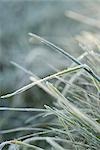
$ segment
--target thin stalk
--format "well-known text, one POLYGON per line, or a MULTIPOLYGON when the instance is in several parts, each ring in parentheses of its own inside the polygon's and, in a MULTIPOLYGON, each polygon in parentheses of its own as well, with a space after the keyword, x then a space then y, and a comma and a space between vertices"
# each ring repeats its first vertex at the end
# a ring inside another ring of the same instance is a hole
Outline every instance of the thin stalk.
MULTIPOLYGON (((63 54, 64 54, 64 56, 68 58, 74 62, 79 65, 82 65, 82 63, 71 55, 65 51, 61 48, 60 48, 52 43, 37 35, 32 33, 29 33, 30 36, 36 38, 37 39, 48 46, 55 49, 56 50, 63 54)), ((96 75, 92 69, 88 66, 87 65, 84 67, 85 71, 86 71, 98 81, 100 82, 100 77, 96 75)))
MULTIPOLYGON (((36 85, 44 81, 46 81, 50 79, 56 78, 56 76, 60 76, 66 73, 74 72, 80 69, 84 68, 85 65, 79 65, 72 68, 69 68, 56 73, 48 76, 42 79, 38 80, 27 85, 19 89, 12 93, 2 96, 0 97, 3 98, 7 98, 21 93, 36 85)), ((31 81, 32 79, 34 77, 31 77, 31 81)), ((34 81, 34 79, 32 80, 34 81)))

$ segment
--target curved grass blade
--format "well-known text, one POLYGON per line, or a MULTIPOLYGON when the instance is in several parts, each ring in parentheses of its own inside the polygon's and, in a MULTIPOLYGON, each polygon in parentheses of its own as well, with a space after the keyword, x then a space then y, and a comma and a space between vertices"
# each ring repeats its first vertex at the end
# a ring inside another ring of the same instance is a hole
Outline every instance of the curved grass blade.
MULTIPOLYGON (((37 35, 32 33, 29 33, 30 36, 37 39, 38 40, 50 47, 54 49, 63 54, 65 55, 63 56, 65 56, 74 62, 79 65, 82 65, 82 63, 71 55, 63 50, 64 49, 60 48, 52 43, 37 35)), ((96 80, 100 82, 100 77, 96 75, 92 69, 88 66, 86 66, 84 67, 85 71, 87 71, 91 76, 92 74, 93 78, 97 79, 96 80)))
MULTIPOLYGON (((84 68, 85 65, 78 65, 78 66, 71 68, 66 69, 62 71, 56 73, 48 76, 44 78, 31 83, 21 88, 10 94, 4 95, 5 96, 1 96, 1 98, 7 98, 21 93, 29 89, 30 88, 31 88, 36 85, 44 81, 46 81, 50 79, 56 78, 56 76, 60 76, 66 73, 74 72, 82 68, 84 68)), ((32 81, 32 76, 31 79, 32 81)))

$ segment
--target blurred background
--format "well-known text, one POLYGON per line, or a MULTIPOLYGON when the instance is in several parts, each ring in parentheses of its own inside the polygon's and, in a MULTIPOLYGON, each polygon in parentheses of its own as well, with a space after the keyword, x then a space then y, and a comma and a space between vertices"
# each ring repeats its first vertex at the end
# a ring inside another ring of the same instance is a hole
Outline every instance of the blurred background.
MULTIPOLYGON (((42 78, 55 72, 58 70, 61 70, 70 66, 72 62, 61 54, 41 43, 35 40, 33 42, 30 42, 28 33, 31 32, 36 34, 52 42, 65 50, 75 57, 77 57, 84 52, 84 47, 82 50, 82 45, 88 41, 90 41, 89 46, 93 43, 93 39, 92 35, 100 39, 99 32, 100 34, 100 0, 38 0, 0 0, 0 95, 10 93, 30 83, 29 77, 30 75, 26 73, 22 70, 14 66, 11 62, 12 61, 33 72, 38 77, 42 78)), ((0 99, 0 106, 19 107, 30 107, 43 108, 44 104, 52 105, 52 98, 45 92, 37 86, 36 86, 23 93, 7 99, 0 99)), ((26 121, 30 116, 34 115, 34 113, 12 112, 6 112, 0 112, 0 131, 23 126, 27 126, 26 121)), ((18 137, 22 134, 18 132, 15 134, 1 134, 0 141, 7 140, 18 137)))

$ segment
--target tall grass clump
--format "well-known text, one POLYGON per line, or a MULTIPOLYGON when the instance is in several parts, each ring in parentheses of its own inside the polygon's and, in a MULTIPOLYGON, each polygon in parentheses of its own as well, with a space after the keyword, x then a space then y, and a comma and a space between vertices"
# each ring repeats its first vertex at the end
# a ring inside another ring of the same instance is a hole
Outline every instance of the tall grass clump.
POLYGON ((72 60, 71 66, 41 79, 33 74, 32 72, 13 62, 11 63, 20 69, 21 69, 30 75, 30 79, 31 83, 12 93, 0 97, 3 98, 7 98, 23 92, 36 85, 37 85, 49 94, 53 99, 53 105, 51 106, 44 105, 44 109, 32 108, 20 108, 0 107, 0 111, 8 111, 29 112, 36 112, 34 116, 31 116, 25 121, 30 124, 25 127, 15 128, 17 129, 6 130, 0 131, 2 135, 3 134, 8 134, 14 132, 22 132, 24 136, 19 136, 19 138, 8 140, 10 141, 5 141, 0 144, 0 149, 8 148, 9 150, 16 149, 18 150, 23 149, 23 150, 30 149, 42 150, 46 149, 59 150, 99 150, 100 148, 100 88, 100 76, 99 78, 100 70, 99 66, 100 64, 100 42, 96 37, 91 34, 87 32, 83 32, 82 35, 76 37, 76 39, 79 43, 79 46, 83 49, 83 54, 77 58, 75 58, 62 49, 56 46, 50 42, 34 34, 30 33, 31 39, 30 38, 31 43, 35 38, 43 43, 57 51, 62 54, 65 55, 66 59, 68 58, 72 60), (36 125, 34 121, 37 117, 38 122, 36 125), (32 131, 34 132, 28 135, 28 131, 32 131), (25 136, 24 131, 27 131, 25 136))

